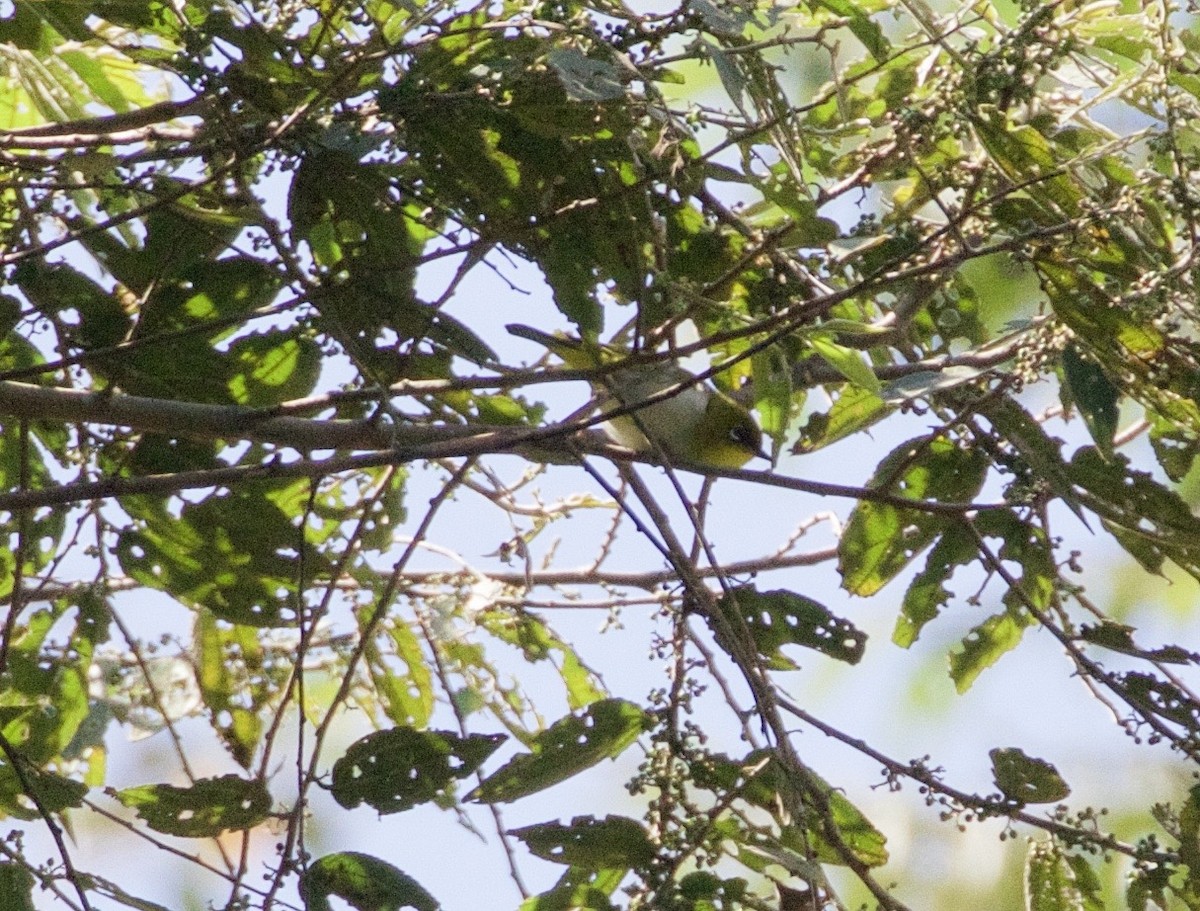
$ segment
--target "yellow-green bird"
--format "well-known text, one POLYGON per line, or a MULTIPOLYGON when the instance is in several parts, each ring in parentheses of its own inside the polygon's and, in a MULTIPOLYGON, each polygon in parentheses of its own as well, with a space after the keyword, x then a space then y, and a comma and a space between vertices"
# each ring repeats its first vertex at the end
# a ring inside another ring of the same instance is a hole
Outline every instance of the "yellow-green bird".
MULTIPOLYGON (((763 434, 748 410, 726 394, 706 384, 674 362, 655 362, 614 370, 592 382, 601 400, 601 411, 634 406, 673 388, 679 392, 606 422, 606 431, 614 441, 635 452, 652 452, 659 447, 671 461, 695 466, 725 469, 739 468, 754 457, 770 458, 763 450, 763 434)), ((508 332, 541 344, 574 369, 593 369, 620 358, 618 353, 581 340, 549 334, 522 324, 508 324, 508 332)))

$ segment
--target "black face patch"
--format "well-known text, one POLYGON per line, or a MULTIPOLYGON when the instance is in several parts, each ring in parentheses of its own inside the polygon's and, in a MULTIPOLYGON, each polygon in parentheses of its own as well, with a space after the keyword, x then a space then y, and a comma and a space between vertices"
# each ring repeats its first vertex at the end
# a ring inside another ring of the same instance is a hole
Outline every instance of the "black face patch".
POLYGON ((729 439, 733 442, 746 446, 752 449, 756 449, 758 444, 754 433, 744 426, 734 426, 729 433, 729 439))
POLYGON ((749 450, 759 457, 768 458, 762 449, 762 436, 756 429, 743 425, 738 425, 730 428, 728 438, 730 442, 749 450))

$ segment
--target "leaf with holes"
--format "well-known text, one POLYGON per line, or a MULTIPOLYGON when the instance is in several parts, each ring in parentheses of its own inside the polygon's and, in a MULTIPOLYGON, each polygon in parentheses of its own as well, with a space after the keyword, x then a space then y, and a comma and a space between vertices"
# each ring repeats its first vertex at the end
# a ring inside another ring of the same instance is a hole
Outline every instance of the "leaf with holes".
POLYGON ((225 831, 249 829, 264 821, 270 813, 272 798, 263 781, 244 779, 237 775, 226 775, 221 777, 197 780, 189 787, 180 787, 164 784, 153 784, 124 789, 115 794, 122 804, 133 809, 153 830, 166 834, 187 837, 215 837, 225 831))
MULTIPOLYGON (((891 503, 864 498, 854 510, 839 545, 839 568, 846 591, 865 597, 877 592, 953 523, 953 519, 927 510, 905 508, 891 503)), ((954 503, 967 503, 979 492, 987 471, 988 458, 981 450, 964 448, 946 437, 935 436, 911 440, 896 448, 880 462, 870 483, 871 488, 887 492, 900 499, 954 503)))
POLYGON ((642 868, 651 862, 655 855, 655 849, 643 825, 632 819, 620 816, 607 816, 601 819, 590 816, 573 817, 569 825, 554 823, 544 823, 513 830, 509 834, 521 839, 535 856, 553 862, 593 870, 642 868))
POLYGON ((778 670, 795 670, 798 666, 781 652, 784 645, 798 645, 813 649, 835 659, 855 664, 862 658, 867 636, 847 621, 834 615, 822 604, 810 598, 782 589, 759 593, 752 585, 729 590, 717 603, 724 620, 723 624, 710 621, 718 642, 730 652, 729 633, 737 635, 739 628, 744 627, 753 641, 756 649, 767 661, 770 668, 778 670))
POLYGON ((382 814, 399 812, 430 801, 445 805, 453 800, 453 781, 472 774, 506 738, 502 735, 471 734, 465 737, 442 731, 420 731, 410 727, 399 727, 388 730, 375 732, 354 743, 334 765, 331 792, 340 805, 349 809, 365 802, 382 814))
POLYGON ((510 802, 561 782, 593 766, 605 758, 614 758, 635 741, 648 726, 649 718, 636 704, 620 699, 607 699, 592 704, 585 710, 562 718, 537 736, 531 744, 531 752, 519 755, 486 779, 467 798, 485 803, 510 802))
POLYGON ((1039 758, 1028 756, 1018 748, 996 748, 989 751, 995 783, 1006 798, 1023 805, 1033 803, 1054 803, 1065 799, 1070 793, 1069 787, 1052 764, 1039 758))

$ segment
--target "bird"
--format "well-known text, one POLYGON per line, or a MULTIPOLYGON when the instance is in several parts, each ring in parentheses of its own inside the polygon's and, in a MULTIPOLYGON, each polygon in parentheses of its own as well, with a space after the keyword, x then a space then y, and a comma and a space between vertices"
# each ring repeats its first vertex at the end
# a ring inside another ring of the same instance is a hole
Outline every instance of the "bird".
MULTIPOLYGON (((632 409, 607 421, 605 428, 611 440, 639 454, 661 451, 670 461, 702 468, 737 469, 756 457, 771 458, 763 449, 763 434, 748 409, 720 390, 697 380, 694 375, 673 361, 638 364, 610 371, 590 381, 601 400, 600 410, 632 409), (634 407, 673 389, 679 391, 640 407, 634 407)), ((514 323, 506 327, 509 333, 541 344, 574 369, 596 369, 619 361, 620 353, 612 348, 514 323)))

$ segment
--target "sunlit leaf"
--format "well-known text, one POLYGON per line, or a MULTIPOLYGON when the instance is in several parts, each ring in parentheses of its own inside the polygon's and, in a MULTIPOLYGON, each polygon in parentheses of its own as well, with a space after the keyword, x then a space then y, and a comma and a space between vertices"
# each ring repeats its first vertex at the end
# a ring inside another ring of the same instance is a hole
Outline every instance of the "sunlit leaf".
MULTIPOLYGON (((954 522, 938 513, 905 508, 889 503, 866 499, 858 504, 843 535, 839 549, 839 561, 845 589, 860 596, 867 596, 879 590, 954 522)), ((942 436, 910 441, 896 448, 880 462, 871 483, 874 489, 891 492, 900 499, 966 503, 980 490, 988 464, 980 451, 961 447, 942 436)))
POLYGON ((592 704, 582 711, 561 719, 536 737, 532 743, 530 752, 516 756, 500 769, 489 775, 467 798, 486 803, 510 802, 553 786, 593 766, 605 758, 614 758, 631 745, 646 727, 648 718, 638 706, 620 699, 606 699, 592 704))

